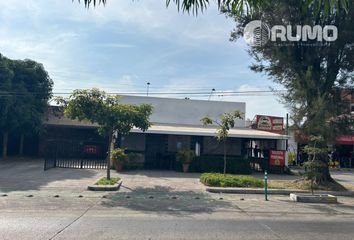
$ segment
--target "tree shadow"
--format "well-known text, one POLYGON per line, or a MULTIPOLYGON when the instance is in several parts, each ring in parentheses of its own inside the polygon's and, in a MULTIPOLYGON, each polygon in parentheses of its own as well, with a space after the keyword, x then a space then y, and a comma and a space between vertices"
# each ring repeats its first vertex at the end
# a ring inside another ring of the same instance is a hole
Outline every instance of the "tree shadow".
POLYGON ((354 214, 354 206, 345 204, 339 202, 337 205, 334 206, 340 210, 342 210, 346 212, 347 212, 348 210, 353 212, 350 214, 354 214))
MULTIPOLYGON (((318 211, 320 214, 337 215, 354 215, 354 206, 342 203, 338 198, 338 203, 310 203, 296 202, 295 204, 306 207, 306 208, 318 211)), ((294 204, 295 203, 291 200, 279 200, 282 202, 286 202, 290 204, 294 204)))
POLYGON ((197 213, 211 213, 217 210, 224 209, 230 209, 233 205, 226 201, 220 199, 212 198, 208 193, 189 191, 176 191, 169 187, 155 186, 156 187, 146 188, 140 187, 135 189, 131 192, 120 192, 107 196, 106 200, 101 203, 103 206, 111 208, 118 207, 129 208, 127 209, 144 212, 166 213, 176 215, 184 216, 197 213))
POLYGON ((24 191, 39 190, 43 188, 64 189, 86 190, 88 182, 94 181, 100 173, 99 171, 92 169, 73 169, 55 168, 45 171, 43 169, 44 159, 16 158, 11 158, 9 159, 0 161, 0 192, 6 193, 18 191, 24 191))
MULTIPOLYGON (((317 204, 309 204, 309 207, 322 213, 324 213, 330 215, 335 215, 350 214, 348 213, 346 213, 345 210, 354 210, 354 207, 353 207, 339 203, 327 204, 323 203, 319 203, 317 204), (344 210, 344 212, 342 211, 340 210, 344 210)), ((351 214, 349 215, 353 215, 353 213, 349 213, 351 214)))

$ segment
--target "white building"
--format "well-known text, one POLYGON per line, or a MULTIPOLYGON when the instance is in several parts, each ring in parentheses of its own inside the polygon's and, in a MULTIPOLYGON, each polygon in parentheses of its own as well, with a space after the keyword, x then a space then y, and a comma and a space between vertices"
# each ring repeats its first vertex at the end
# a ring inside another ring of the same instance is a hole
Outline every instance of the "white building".
MULTIPOLYGON (((118 146, 124 148, 128 151, 142 153, 144 156, 144 167, 150 169, 173 169, 175 161, 173 157, 178 150, 183 149, 190 149, 196 152, 197 155, 206 156, 221 156, 223 153, 223 145, 218 143, 216 136, 217 126, 213 125, 206 127, 201 124, 201 118, 208 116, 213 119, 217 119, 224 113, 237 110, 245 114, 246 110, 246 104, 242 102, 231 102, 179 99, 135 96, 122 96, 121 103, 138 104, 151 104, 153 107, 153 112, 151 118, 152 126, 145 132, 134 129, 130 135, 121 137, 118 141, 118 146)), ((244 118, 236 121, 235 128, 230 129, 227 141, 227 155, 244 158, 250 157, 257 157, 268 161, 269 150, 285 150, 285 141, 287 136, 270 132, 247 128, 244 118), (255 146, 258 152, 256 156, 254 150, 255 146)), ((59 114, 50 114, 47 121, 48 131, 56 131, 61 133, 73 131, 88 131, 88 129, 94 129, 96 126, 87 122, 80 122, 68 119, 59 114)), ((50 137, 55 139, 55 134, 50 137)))

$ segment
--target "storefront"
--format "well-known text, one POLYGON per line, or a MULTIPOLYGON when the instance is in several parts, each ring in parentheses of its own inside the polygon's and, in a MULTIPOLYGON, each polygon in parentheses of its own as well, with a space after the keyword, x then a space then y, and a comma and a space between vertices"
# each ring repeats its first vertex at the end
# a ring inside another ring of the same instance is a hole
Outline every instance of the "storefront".
MULTIPOLYGON (((151 117, 152 126, 144 133, 137 129, 133 129, 129 135, 125 136, 118 136, 116 143, 116 147, 124 148, 127 152, 134 152, 142 155, 141 164, 145 169, 175 169, 175 156, 178 151, 182 149, 186 149, 194 151, 196 156, 218 156, 222 158, 224 151, 224 146, 218 142, 216 138, 217 126, 213 125, 205 127, 201 124, 200 119, 205 116, 217 119, 222 113, 238 110, 245 113, 245 103, 208 101, 177 99, 124 96, 122 99, 122 103, 137 104, 145 103, 153 105, 153 113, 151 117)), ((251 160, 254 169, 259 170, 269 166, 270 162, 275 165, 283 166, 286 165, 285 159, 280 161, 271 161, 270 156, 272 156, 271 151, 277 150, 281 151, 285 150, 285 140, 288 138, 280 132, 281 127, 277 126, 270 131, 250 128, 245 126, 245 122, 242 118, 236 121, 235 128, 229 130, 228 138, 226 142, 226 150, 227 156, 233 157, 246 158, 251 160)), ((88 145, 92 146, 91 142, 98 141, 102 141, 102 138, 94 132, 97 126, 88 122, 80 122, 66 118, 56 107, 52 107, 46 123, 48 131, 43 140, 57 139, 59 141, 76 139, 76 143, 81 140, 81 145, 88 145)), ((272 126, 281 124, 278 117, 272 126)), ((266 128, 264 119, 261 124, 266 128)))

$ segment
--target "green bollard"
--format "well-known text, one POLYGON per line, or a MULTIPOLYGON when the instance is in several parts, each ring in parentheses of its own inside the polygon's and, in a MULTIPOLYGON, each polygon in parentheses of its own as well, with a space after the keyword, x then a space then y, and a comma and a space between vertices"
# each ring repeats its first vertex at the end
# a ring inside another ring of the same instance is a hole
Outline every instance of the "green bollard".
POLYGON ((267 171, 265 171, 264 176, 264 180, 265 194, 265 201, 268 201, 268 197, 267 186, 267 181, 268 177, 267 176, 267 171))

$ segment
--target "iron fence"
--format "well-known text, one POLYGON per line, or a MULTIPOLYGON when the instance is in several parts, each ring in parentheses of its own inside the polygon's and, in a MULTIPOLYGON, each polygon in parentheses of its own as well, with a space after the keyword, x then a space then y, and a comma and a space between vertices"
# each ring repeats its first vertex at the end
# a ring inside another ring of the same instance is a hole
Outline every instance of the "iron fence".
POLYGON ((80 141, 48 140, 45 145, 45 154, 44 171, 54 167, 63 168, 81 168, 98 169, 102 169, 106 168, 107 147, 107 143, 103 142, 91 141, 80 141))

